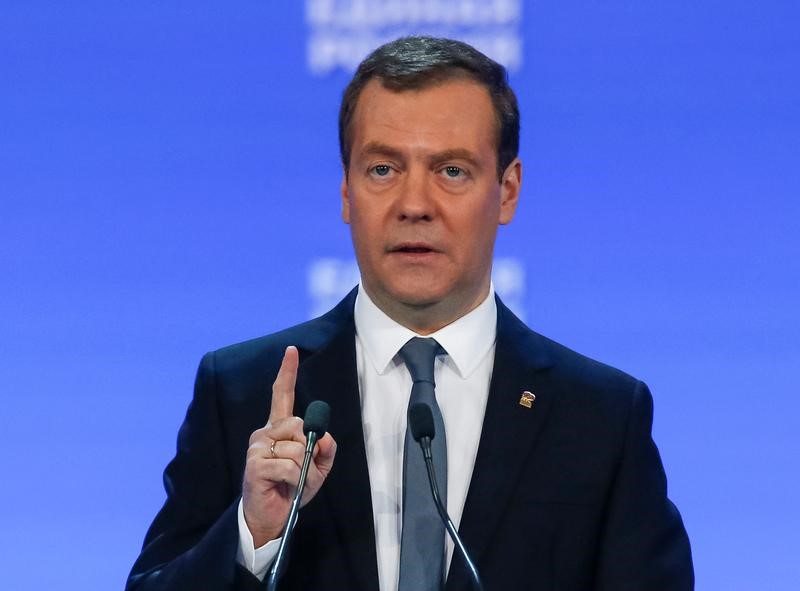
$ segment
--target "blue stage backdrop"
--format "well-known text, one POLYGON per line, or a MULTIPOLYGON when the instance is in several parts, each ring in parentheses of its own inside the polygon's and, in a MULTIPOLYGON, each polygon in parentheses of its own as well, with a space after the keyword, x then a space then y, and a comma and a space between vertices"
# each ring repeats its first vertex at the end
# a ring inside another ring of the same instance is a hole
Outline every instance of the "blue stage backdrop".
POLYGON ((495 0, 325 0, 226 3, 4 0, 0 6, 0 373, 3 411, 0 432, 0 588, 17 591, 53 588, 81 591, 121 589, 149 523, 165 497, 159 474, 172 454, 199 358, 206 351, 305 320, 331 304, 357 281, 347 227, 340 220, 336 119, 339 97, 355 63, 381 41, 410 31, 452 35, 472 42, 508 66, 522 109, 524 184, 519 216, 499 234, 495 286, 535 330, 646 380, 656 396, 655 432, 669 476, 670 494, 683 513, 693 544, 699 589, 713 591, 791 590, 800 588, 798 481, 800 393, 800 5, 790 1, 602 2, 495 0))

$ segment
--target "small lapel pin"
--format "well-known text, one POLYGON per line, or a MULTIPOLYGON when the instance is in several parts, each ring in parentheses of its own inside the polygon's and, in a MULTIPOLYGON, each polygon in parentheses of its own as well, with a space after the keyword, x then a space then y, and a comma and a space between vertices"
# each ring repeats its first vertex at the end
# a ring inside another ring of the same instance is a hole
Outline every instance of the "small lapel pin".
POLYGON ((532 408, 534 402, 536 398, 535 394, 529 391, 524 391, 521 396, 519 401, 519 405, 528 408, 532 408))

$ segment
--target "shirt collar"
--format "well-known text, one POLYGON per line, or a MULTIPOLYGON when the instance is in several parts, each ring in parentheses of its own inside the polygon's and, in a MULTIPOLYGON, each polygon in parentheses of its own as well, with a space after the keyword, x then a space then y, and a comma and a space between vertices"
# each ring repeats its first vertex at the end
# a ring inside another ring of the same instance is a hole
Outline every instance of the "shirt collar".
MULTIPOLYGON (((433 338, 444 348, 458 373, 462 379, 469 377, 495 342, 497 318, 497 312, 493 286, 490 285, 489 293, 482 303, 467 314, 432 334, 426 336, 433 338)), ((394 321, 374 304, 360 282, 354 308, 354 318, 356 330, 369 360, 378 374, 385 374, 393 365, 393 361, 400 348, 411 338, 420 335, 394 321)))

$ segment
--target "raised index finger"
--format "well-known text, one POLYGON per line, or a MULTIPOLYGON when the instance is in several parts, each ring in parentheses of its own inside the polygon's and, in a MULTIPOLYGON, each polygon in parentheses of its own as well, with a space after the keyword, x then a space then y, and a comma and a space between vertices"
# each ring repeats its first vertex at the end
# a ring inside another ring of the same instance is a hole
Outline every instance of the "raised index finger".
POLYGON ((289 346, 285 351, 281 366, 278 373, 272 389, 273 391, 271 403, 270 415, 268 419, 268 423, 273 423, 277 420, 293 416, 294 399, 295 393, 294 391, 299 361, 299 357, 297 348, 293 346, 289 346))

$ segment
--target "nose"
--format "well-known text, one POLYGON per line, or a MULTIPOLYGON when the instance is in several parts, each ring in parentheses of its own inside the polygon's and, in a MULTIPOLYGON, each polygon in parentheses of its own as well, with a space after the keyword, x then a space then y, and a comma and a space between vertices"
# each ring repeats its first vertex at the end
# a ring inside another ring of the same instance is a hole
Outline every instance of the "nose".
POLYGON ((430 221, 435 215, 435 205, 432 182, 426 170, 419 170, 409 169, 406 174, 405 182, 401 185, 396 201, 397 215, 400 220, 415 221, 430 221))

